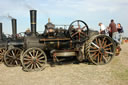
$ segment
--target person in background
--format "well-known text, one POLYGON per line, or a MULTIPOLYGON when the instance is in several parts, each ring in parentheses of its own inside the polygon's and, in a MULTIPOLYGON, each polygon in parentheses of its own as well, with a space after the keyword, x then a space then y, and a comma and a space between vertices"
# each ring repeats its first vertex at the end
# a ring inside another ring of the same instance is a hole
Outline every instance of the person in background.
POLYGON ((116 26, 116 25, 113 19, 112 19, 109 25, 112 35, 112 37, 119 45, 118 37, 119 39, 118 35, 118 32, 116 26))
POLYGON ((110 32, 110 28, 107 26, 105 30, 106 35, 109 36, 111 36, 109 34, 110 32))
POLYGON ((104 25, 101 23, 99 23, 100 29, 100 34, 105 34, 105 29, 106 29, 105 25, 104 25))
POLYGON ((123 32, 123 28, 119 22, 117 25, 117 30, 119 34, 119 39, 121 45, 122 42, 122 35, 124 31, 123 32))
POLYGON ((99 23, 100 29, 100 34, 104 34, 108 36, 109 36, 109 27, 107 27, 101 23, 99 23))
POLYGON ((31 31, 28 27, 27 30, 25 32, 26 35, 29 36, 31 35, 31 31))

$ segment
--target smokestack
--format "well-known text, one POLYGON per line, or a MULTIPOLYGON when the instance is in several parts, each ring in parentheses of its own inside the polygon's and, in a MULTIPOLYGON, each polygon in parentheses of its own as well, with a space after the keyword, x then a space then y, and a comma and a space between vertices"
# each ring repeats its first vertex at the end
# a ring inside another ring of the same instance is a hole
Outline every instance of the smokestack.
POLYGON ((16 19, 12 19, 12 35, 14 39, 16 39, 17 29, 17 24, 16 19))
POLYGON ((32 35, 36 35, 36 12, 38 11, 34 10, 30 10, 30 17, 31 29, 32 35))
POLYGON ((2 36, 2 23, 0 23, 0 39, 1 41, 3 37, 2 36))

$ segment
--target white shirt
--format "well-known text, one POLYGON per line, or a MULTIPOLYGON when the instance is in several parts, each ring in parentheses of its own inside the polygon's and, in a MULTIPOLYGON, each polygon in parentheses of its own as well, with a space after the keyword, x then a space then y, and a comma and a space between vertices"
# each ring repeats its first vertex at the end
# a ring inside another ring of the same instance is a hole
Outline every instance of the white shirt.
POLYGON ((106 29, 106 28, 102 23, 100 27, 101 29, 101 31, 106 29))

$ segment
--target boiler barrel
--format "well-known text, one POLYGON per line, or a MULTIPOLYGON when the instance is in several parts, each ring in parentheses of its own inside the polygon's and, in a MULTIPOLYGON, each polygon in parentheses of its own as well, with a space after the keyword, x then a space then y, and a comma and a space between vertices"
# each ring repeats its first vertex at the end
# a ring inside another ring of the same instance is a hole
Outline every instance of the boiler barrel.
POLYGON ((43 39, 39 41, 41 42, 39 43, 45 44, 43 45, 44 47, 43 48, 47 50, 58 49, 72 48, 72 41, 70 40, 57 39, 53 39, 49 40, 51 39, 45 39, 47 40, 43 39))

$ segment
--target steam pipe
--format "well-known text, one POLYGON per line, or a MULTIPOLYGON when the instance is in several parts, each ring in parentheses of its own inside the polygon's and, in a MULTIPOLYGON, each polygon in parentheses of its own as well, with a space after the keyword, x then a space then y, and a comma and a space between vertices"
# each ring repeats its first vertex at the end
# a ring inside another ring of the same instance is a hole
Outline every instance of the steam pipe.
POLYGON ((2 23, 0 23, 0 40, 4 39, 3 38, 2 33, 2 23))
POLYGON ((12 19, 12 33, 13 39, 16 39, 17 38, 16 34, 17 36, 17 24, 16 19, 12 19))
POLYGON ((30 10, 30 17, 31 29, 32 35, 36 35, 36 12, 38 11, 34 10, 30 10))

